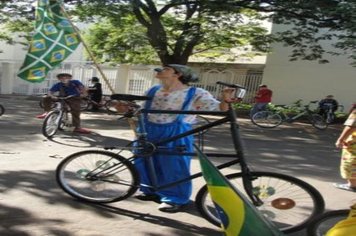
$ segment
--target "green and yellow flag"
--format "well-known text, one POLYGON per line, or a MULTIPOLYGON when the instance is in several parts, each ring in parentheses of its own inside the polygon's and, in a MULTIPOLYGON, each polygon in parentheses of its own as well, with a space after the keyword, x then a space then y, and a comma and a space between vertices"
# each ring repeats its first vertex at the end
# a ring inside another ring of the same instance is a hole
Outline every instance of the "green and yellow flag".
POLYGON ((30 82, 42 82, 45 78, 48 72, 68 57, 77 47, 80 43, 80 39, 68 19, 62 12, 61 1, 51 0, 38 0, 38 5, 36 11, 36 26, 35 33, 30 43, 28 52, 25 58, 25 60, 18 74, 20 78, 30 82))
POLYGON ((222 223, 221 226, 226 236, 271 236, 284 235, 277 228, 261 215, 255 207, 241 194, 239 190, 234 187, 219 171, 197 147, 196 147, 198 154, 203 175, 208 187, 209 193, 214 203, 217 212, 222 223))

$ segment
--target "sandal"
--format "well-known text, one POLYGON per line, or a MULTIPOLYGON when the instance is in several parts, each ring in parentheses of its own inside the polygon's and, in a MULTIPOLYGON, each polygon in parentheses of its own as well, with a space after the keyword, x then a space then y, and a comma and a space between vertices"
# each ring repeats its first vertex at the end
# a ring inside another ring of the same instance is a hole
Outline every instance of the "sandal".
POLYGON ((348 185, 350 184, 348 184, 334 183, 333 186, 339 189, 345 190, 353 192, 356 192, 356 187, 352 187, 348 185))

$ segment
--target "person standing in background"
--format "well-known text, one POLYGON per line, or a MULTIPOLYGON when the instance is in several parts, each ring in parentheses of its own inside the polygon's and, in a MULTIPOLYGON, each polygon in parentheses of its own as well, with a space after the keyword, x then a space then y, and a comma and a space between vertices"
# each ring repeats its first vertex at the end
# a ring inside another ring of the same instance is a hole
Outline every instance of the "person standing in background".
POLYGON ((100 107, 100 103, 102 99, 102 86, 100 82, 98 77, 92 77, 91 81, 92 85, 88 87, 88 93, 90 97, 90 99, 96 103, 92 105, 92 111, 98 111, 100 107))

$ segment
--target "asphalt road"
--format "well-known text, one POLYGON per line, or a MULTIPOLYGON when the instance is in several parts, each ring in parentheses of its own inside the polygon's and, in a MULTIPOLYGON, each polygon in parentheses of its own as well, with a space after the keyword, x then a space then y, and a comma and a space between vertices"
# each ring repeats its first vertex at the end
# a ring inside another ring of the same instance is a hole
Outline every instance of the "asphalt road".
MULTIPOLYGON (((103 205, 93 205, 80 202, 65 194, 55 183, 55 169, 61 160, 74 152, 91 149, 100 149, 104 146, 124 143, 133 138, 132 132, 124 121, 117 121, 117 117, 103 113, 84 113, 82 117, 84 127, 94 131, 89 135, 78 135, 68 131, 59 133, 53 140, 47 140, 41 133, 42 121, 34 117, 41 112, 36 99, 20 96, 10 96, 0 95, 0 103, 6 108, 6 112, 0 119, 0 235, 33 236, 45 235, 72 236, 110 236, 123 235, 146 236, 203 235, 207 236, 221 235, 220 230, 200 217, 194 206, 193 202, 182 212, 171 214, 164 213, 157 210, 157 204, 152 202, 142 202, 132 198, 119 202, 103 205)), ((334 125, 324 131, 315 130, 308 124, 295 123, 268 130, 258 128, 245 119, 240 119, 242 135, 245 144, 248 161, 254 170, 276 171, 300 178, 315 186, 322 193, 328 210, 346 208, 355 197, 354 193, 332 188, 332 182, 342 181, 339 176, 339 152, 333 145, 341 130, 341 125, 334 125)), ((210 130, 206 135, 205 149, 231 152, 227 127, 210 130)), ((194 182, 195 192, 203 185, 203 179, 194 182)), ((303 231, 288 235, 295 236, 306 235, 303 231)), ((193 170, 197 170, 199 164, 194 159, 193 170)), ((214 159, 216 163, 223 159, 214 159)), ((235 170, 229 169, 226 173, 235 170)), ((191 200, 194 201, 195 193, 191 200)))

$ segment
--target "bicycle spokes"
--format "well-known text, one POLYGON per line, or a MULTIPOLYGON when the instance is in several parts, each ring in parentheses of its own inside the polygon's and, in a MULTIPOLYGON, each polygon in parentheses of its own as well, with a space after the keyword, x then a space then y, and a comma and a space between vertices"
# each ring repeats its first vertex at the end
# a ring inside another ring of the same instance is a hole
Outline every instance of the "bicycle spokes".
POLYGON ((276 192, 275 188, 265 185, 261 185, 263 186, 257 186, 253 187, 253 194, 259 197, 260 198, 264 198, 269 197, 276 193, 276 192))

